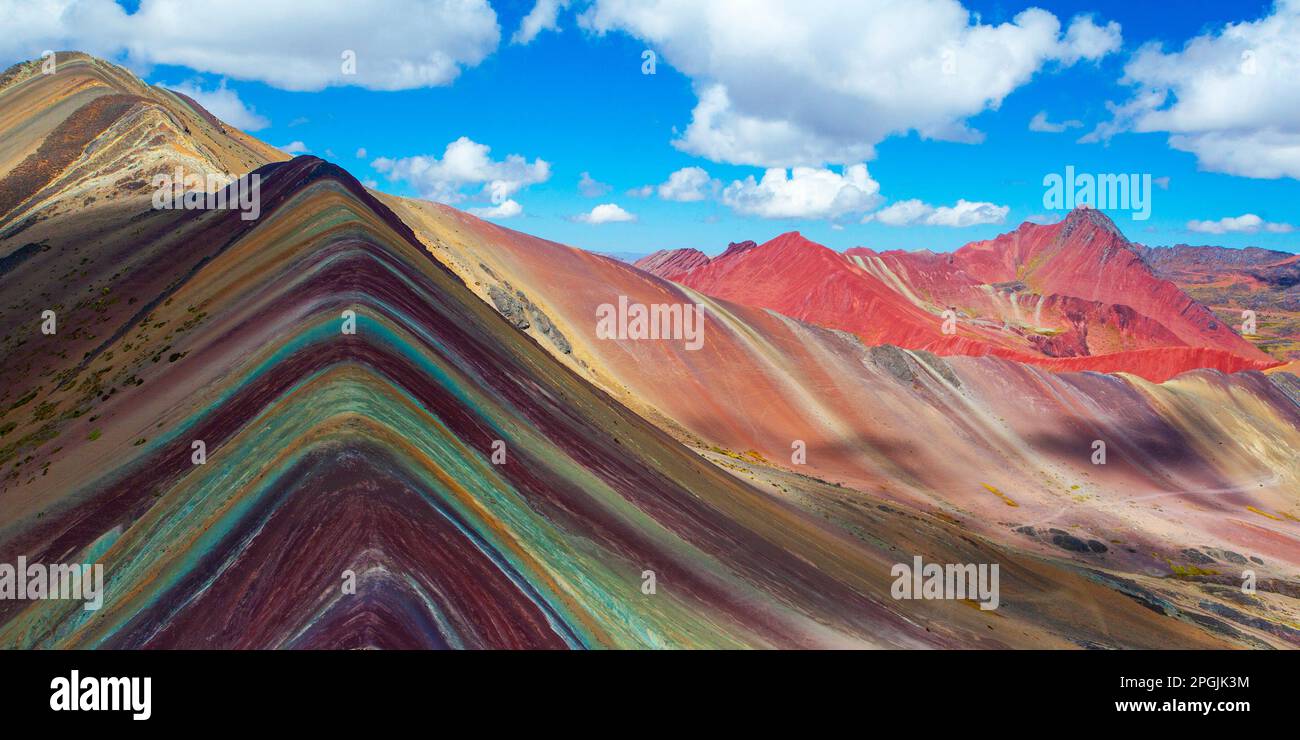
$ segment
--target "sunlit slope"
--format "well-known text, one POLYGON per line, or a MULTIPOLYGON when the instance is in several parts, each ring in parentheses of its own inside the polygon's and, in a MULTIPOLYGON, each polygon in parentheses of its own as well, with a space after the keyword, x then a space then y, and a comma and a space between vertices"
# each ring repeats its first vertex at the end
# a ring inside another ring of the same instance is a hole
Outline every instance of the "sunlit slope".
MULTIPOLYGON (((66 168, 0 221, 0 532, 0 562, 104 562, 108 584, 103 610, 86 613, 76 601, 0 601, 0 644, 9 647, 831 647, 1255 647, 1296 645, 1295 572, 1295 377, 1194 373, 1159 387, 1121 376, 1059 375, 994 359, 942 360, 861 342, 772 313, 704 298, 624 265, 493 226, 452 209, 374 195, 341 170, 309 156, 264 167, 260 217, 245 222, 237 211, 161 211, 151 208, 146 161, 170 165, 177 149, 163 136, 92 166, 66 168), (642 302, 700 301, 709 313, 701 351, 683 351, 680 343, 595 340, 594 306, 625 295, 642 302), (999 610, 983 612, 971 601, 893 599, 891 568, 916 556, 938 563, 996 563, 1002 568, 999 610), (1236 557, 1259 571, 1259 596, 1238 600, 1236 557), (1111 446, 1104 469, 1087 462, 1098 429, 1111 446), (807 465, 790 463, 792 437, 806 444, 807 465), (58 333, 41 334, 43 310, 57 313, 58 333), (90 206, 79 182, 107 184, 90 206)), ((175 145, 199 153, 201 165, 235 175, 237 166, 204 156, 199 123, 175 145)), ((117 140, 112 122, 73 158, 108 156, 117 140)))
POLYGON ((178 166, 188 174, 242 175, 268 162, 288 159, 286 154, 224 124, 185 96, 144 83, 125 69, 77 52, 57 52, 52 74, 41 60, 16 65, 0 75, 0 213, 10 233, 38 219, 91 209, 144 192, 153 174, 172 175, 178 166))
MULTIPOLYGON (((105 608, 86 613, 79 602, 4 602, 0 640, 5 646, 395 647, 1071 645, 1080 639, 1149 646, 1168 638, 1159 618, 1131 600, 1053 564, 1000 551, 980 539, 961 540, 950 524, 905 513, 859 512, 865 528, 934 557, 1003 562, 1005 593, 1018 593, 1046 579, 1109 612, 1111 621, 1079 628, 1065 610, 1026 599, 993 617, 954 602, 896 602, 888 597, 894 553, 887 544, 866 545, 784 500, 742 482, 691 452, 565 368, 427 255, 406 227, 344 172, 310 157, 264 168, 263 217, 246 223, 235 212, 138 212, 135 262, 106 287, 117 302, 67 311, 55 336, 29 333, 21 354, 6 354, 6 374, 31 377, 35 396, 7 404, 5 503, 0 560, 96 559, 107 566, 105 608), (343 333, 343 311, 355 311, 356 333, 343 333), (206 463, 194 465, 193 441, 205 443, 206 463), (493 441, 504 442, 505 463, 492 464, 493 441), (644 571, 655 573, 655 594, 642 593, 644 571), (341 588, 350 570, 357 593, 341 588)), ((23 263, 12 275, 57 299, 60 281, 50 261, 76 257, 54 247, 23 263)), ((77 238, 54 219, 32 226, 31 234, 53 244, 77 238)), ((1185 644, 1216 644, 1219 639, 1179 622, 1173 634, 1185 644)), ((7 333, 34 325, 5 312, 7 333)))
POLYGON ((1057 373, 996 358, 940 357, 888 347, 867 347, 851 335, 801 323, 773 313, 712 299, 617 262, 510 231, 443 206, 407 201, 395 206, 439 258, 456 268, 485 300, 506 289, 529 307, 527 330, 562 360, 721 464, 752 464, 789 470, 951 515, 969 528, 1023 549, 1138 574, 1174 577, 1199 561, 1187 550, 1210 548, 1232 552, 1201 568, 1226 581, 1240 576, 1239 560, 1251 554, 1268 564, 1260 569, 1288 578, 1299 562, 1300 470, 1293 451, 1300 445, 1300 411, 1293 391, 1294 375, 1195 371, 1159 385, 1125 374, 1057 373), (625 341, 596 339, 596 308, 621 296, 639 304, 700 302, 708 313, 703 348, 689 352, 682 341, 625 341), (806 463, 793 462, 794 444, 806 447, 806 463), (1098 441, 1105 445, 1105 464, 1095 464, 1098 441), (1089 539, 1105 546, 1104 551, 1084 546, 1089 539))

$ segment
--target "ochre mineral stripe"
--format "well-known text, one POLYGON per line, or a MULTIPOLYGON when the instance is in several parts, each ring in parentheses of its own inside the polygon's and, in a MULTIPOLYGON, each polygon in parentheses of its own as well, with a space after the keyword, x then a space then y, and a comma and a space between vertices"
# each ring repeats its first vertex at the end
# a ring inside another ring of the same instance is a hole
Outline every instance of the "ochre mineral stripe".
POLYGON ((150 102, 145 98, 133 95, 114 94, 98 97, 85 104, 54 129, 37 150, 23 161, 0 182, 0 219, 4 218, 52 181, 82 154, 90 143, 136 104, 150 102))

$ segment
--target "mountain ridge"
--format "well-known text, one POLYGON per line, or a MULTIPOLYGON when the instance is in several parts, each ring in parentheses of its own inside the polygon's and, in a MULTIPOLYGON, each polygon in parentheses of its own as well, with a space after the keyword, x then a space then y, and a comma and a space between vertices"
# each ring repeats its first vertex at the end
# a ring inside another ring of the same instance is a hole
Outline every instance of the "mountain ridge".
MULTIPOLYGON (((0 601, 0 646, 26 648, 865 648, 1297 647, 1296 610, 1285 598, 1296 563, 1294 450, 1300 446, 1300 382, 1292 375, 1195 370, 1158 385, 1127 374, 1058 373, 996 357, 951 357, 864 343, 856 336, 707 295, 604 257, 502 227, 451 207, 369 191, 344 169, 314 157, 257 162, 263 208, 252 221, 231 210, 155 209, 146 190, 120 187, 183 155, 215 170, 224 160, 201 151, 223 136, 205 115, 158 110, 110 125, 18 217, 0 217, 0 369, 11 381, 0 390, 0 562, 92 559, 106 566, 104 609, 86 613, 75 600, 0 601), (1002 605, 993 615, 961 601, 892 599, 892 566, 912 554, 940 563, 1000 563, 1002 605), (698 303, 706 318, 702 345, 600 338, 595 309, 620 297, 644 304, 698 303), (1248 557, 1259 573, 1260 600, 1241 603, 1187 568, 1227 570, 1248 557), (118 131, 156 131, 134 152, 111 151, 118 131), (1107 466, 1089 462, 1098 436, 1110 446, 1107 466), (58 331, 39 331, 45 309, 56 312, 58 331)), ((102 91, 102 68, 76 64, 23 84, 102 91)), ((792 234, 775 247, 792 258, 811 254, 850 277, 866 270, 792 234)), ((50 131, 86 101, 26 109, 50 131)), ((763 247, 741 245, 731 259, 746 260, 763 247)))
POLYGON ((1212 312, 1154 273, 1141 252, 1100 210, 1080 208, 1055 225, 1024 224, 993 239, 973 242, 951 253, 889 251, 878 253, 860 246, 838 253, 795 234, 784 234, 756 248, 727 252, 710 259, 696 253, 686 258, 665 252, 635 265, 710 294, 779 311, 826 326, 853 331, 869 343, 888 343, 945 354, 992 354, 1051 367, 1124 369, 1124 353, 1156 347, 1202 347, 1214 353, 1171 353, 1169 363, 1153 365, 1145 355, 1130 370, 1157 382, 1194 368, 1189 362, 1205 357, 1209 367, 1231 371, 1268 368, 1277 362, 1226 328, 1212 312), (801 276, 746 263, 761 259, 804 271, 801 276), (954 333, 945 332, 942 315, 951 309, 957 317, 954 333), (834 263, 828 255, 840 255, 858 270, 834 263), (1061 362, 1061 357, 1094 359, 1061 362))

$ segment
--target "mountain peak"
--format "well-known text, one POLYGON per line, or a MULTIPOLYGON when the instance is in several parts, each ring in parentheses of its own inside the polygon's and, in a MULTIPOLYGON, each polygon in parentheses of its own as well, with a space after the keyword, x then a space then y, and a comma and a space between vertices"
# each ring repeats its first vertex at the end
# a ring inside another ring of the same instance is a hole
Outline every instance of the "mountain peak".
POLYGON ((740 254, 750 250, 758 246, 757 243, 751 240, 746 240, 739 242, 733 242, 729 243, 726 249, 719 256, 719 258, 740 254))
MULTIPOLYGON (((812 241, 803 236, 800 231, 790 231, 781 234, 761 245, 764 250, 777 250, 782 251, 793 250, 797 251, 812 250, 829 250, 827 247, 812 241)), ((748 251, 739 249, 736 251, 748 251)))
POLYGON ((1072 233, 1080 229, 1100 229, 1121 238, 1125 238, 1114 222, 1102 211, 1085 205, 1074 208, 1062 222, 1062 237, 1067 237, 1072 233))
POLYGON ((710 258, 700 251, 692 248, 682 248, 669 250, 659 250, 636 261, 632 264, 639 269, 670 279, 678 276, 710 262, 710 258))
POLYGON ((153 175, 181 169, 188 173, 234 176, 250 172, 269 162, 289 159, 287 155, 223 123, 191 98, 145 83, 127 69, 82 53, 58 52, 53 58, 58 74, 45 74, 41 59, 20 63, 0 74, 0 110, 21 112, 21 116, 7 116, 0 120, 0 140, 7 144, 0 157, 0 216, 15 223, 38 213, 44 218, 145 193, 153 175))

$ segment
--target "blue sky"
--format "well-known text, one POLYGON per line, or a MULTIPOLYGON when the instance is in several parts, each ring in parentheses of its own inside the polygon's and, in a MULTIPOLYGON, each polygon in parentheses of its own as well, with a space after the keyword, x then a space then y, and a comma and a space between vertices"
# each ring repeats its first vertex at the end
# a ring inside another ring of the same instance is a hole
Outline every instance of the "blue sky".
MULTIPOLYGON (((961 88, 989 84, 991 101, 931 103, 903 88, 894 100, 871 93, 818 94, 820 84, 834 91, 855 72, 853 55, 835 56, 834 21, 801 29, 808 37, 802 49, 761 25, 745 30, 757 49, 753 58, 698 50, 735 41, 696 16, 662 28, 616 1, 561 3, 554 24, 523 44, 514 38, 534 0, 502 0, 468 21, 460 38, 482 34, 479 48, 462 50, 451 79, 400 89, 368 77, 305 82, 233 62, 212 61, 212 49, 150 50, 78 27, 77 0, 50 0, 65 16, 0 47, 14 61, 60 41, 128 63, 150 82, 211 94, 223 87, 251 134, 280 147, 296 141, 387 193, 451 200, 457 207, 487 209, 509 199, 522 213, 495 221, 525 232, 590 249, 635 253, 690 246, 713 254, 735 239, 765 240, 791 229, 834 248, 947 250, 1010 230, 1026 219, 1054 220, 1064 213, 1044 208, 1042 178, 1072 165, 1081 173, 1148 173, 1155 181, 1150 220, 1136 221, 1124 210, 1110 214, 1129 238, 1148 244, 1255 245, 1291 251, 1300 246, 1300 165, 1292 165, 1300 130, 1288 128, 1268 99, 1296 92, 1297 58, 1265 46, 1279 31, 1291 49, 1300 48, 1300 4, 1182 0, 1174 13, 1166 2, 1037 2, 1060 23, 1059 48, 1046 49, 1039 34, 1006 42, 1014 54, 1038 54, 1015 83, 1000 87, 981 47, 957 48, 961 88), (826 141, 822 151, 792 155, 781 141, 755 139, 747 155, 728 154, 728 123, 704 144, 682 144, 708 87, 726 88, 734 110, 767 122, 796 121, 798 136, 826 141), (765 168, 797 163, 828 172, 833 192, 847 165, 866 163, 868 185, 828 202, 824 189, 784 208, 762 187, 765 168), (441 159, 448 145, 462 137, 490 149, 486 165, 498 174, 447 182, 411 174, 441 159), (1237 59, 1242 43, 1263 68, 1252 73, 1242 100, 1213 98, 1223 58, 1237 59), (656 190, 675 171, 690 166, 708 173, 697 201, 668 200, 656 190), (524 173, 493 201, 484 185, 492 176, 511 181, 505 157, 520 154, 524 173), (615 204, 636 220, 598 223, 578 219, 601 204, 615 204), (1242 40, 1224 39, 1225 23, 1275 23, 1242 40), (1169 56, 1157 57, 1125 81, 1126 70, 1152 41, 1169 56), (1137 105, 1139 90, 1163 86, 1170 94, 1158 105, 1137 105), (583 172, 608 187, 594 198, 579 192, 583 172), (965 220, 951 210, 960 200, 985 206, 965 220), (1048 120, 1059 131, 1030 131, 1030 121, 1042 111, 1048 120), (656 50, 656 74, 642 74, 642 52, 656 50), (980 133, 917 132, 937 123, 980 133), (1069 37, 1073 18, 1090 18, 1079 39, 1069 37), (1185 43, 1199 36, 1205 53, 1183 53, 1185 43), (1111 133, 1084 144, 1077 140, 1108 125, 1111 133), (493 13, 498 30, 494 44, 484 19, 493 13), (912 209, 889 207, 915 200, 912 209), (650 185, 650 195, 629 192, 650 185)), ((1031 3, 966 1, 967 26, 1034 25, 1020 15, 1031 3)), ((138 3, 127 3, 115 21, 125 34, 148 33, 138 3)), ((277 29, 287 46, 311 47, 311 20, 277 29)), ((892 29, 867 19, 863 36, 882 31, 871 53, 889 43, 892 29)), ((344 41, 321 41, 320 59, 335 60, 344 41)), ((879 58, 881 66, 911 64, 914 54, 879 58)), ((357 51, 359 68, 376 53, 357 51)), ((936 96, 957 93, 935 82, 936 96)))

